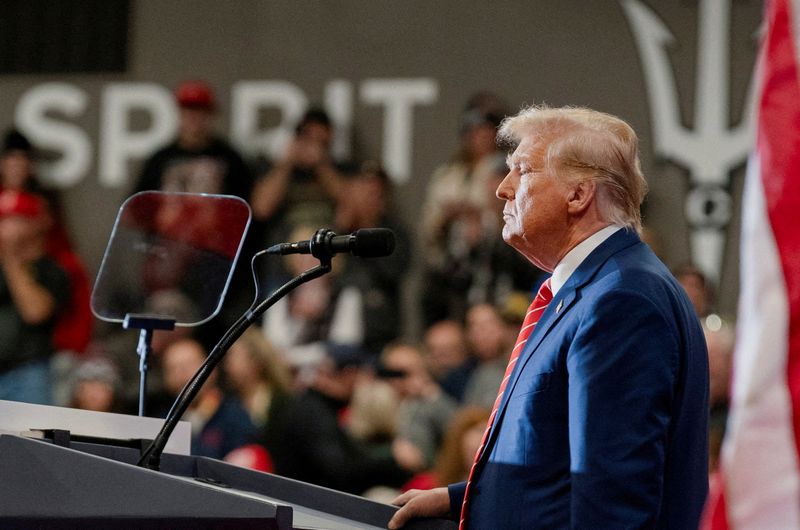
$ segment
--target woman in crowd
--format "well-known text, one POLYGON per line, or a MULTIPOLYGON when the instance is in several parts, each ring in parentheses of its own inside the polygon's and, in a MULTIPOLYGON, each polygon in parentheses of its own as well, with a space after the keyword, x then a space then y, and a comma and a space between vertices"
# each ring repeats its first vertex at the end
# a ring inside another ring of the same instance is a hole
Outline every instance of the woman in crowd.
POLYGON ((260 329, 251 327, 232 345, 225 358, 223 366, 228 383, 249 415, 253 424, 261 434, 261 441, 269 450, 278 442, 272 434, 270 427, 281 417, 290 399, 291 378, 288 369, 279 353, 266 339, 260 329))

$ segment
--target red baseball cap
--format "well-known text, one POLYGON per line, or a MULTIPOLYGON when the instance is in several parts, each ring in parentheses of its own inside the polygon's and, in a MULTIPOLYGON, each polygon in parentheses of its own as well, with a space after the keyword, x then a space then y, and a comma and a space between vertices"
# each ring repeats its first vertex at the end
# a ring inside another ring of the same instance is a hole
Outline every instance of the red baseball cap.
POLYGON ((0 192, 0 218, 12 216, 17 216, 35 219, 41 216, 45 208, 43 199, 36 195, 28 192, 11 190, 4 190, 0 192))
POLYGON ((187 81, 180 84, 175 91, 175 96, 178 106, 184 108, 190 108, 210 110, 214 110, 216 106, 214 93, 212 88, 206 82, 200 81, 187 81))

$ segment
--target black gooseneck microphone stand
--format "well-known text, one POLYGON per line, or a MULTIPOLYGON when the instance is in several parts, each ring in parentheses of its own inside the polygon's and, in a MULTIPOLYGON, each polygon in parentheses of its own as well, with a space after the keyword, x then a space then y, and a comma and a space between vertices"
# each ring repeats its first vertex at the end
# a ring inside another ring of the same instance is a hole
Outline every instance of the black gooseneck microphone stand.
POLYGON ((330 229, 319 229, 310 241, 311 254, 320 261, 320 265, 305 271, 287 282, 265 299, 261 301, 258 276, 255 265, 256 259, 267 253, 266 249, 255 254, 251 260, 251 268, 256 288, 256 295, 252 305, 226 332, 212 350, 199 370, 185 386, 171 408, 159 433, 143 452, 137 465, 148 469, 159 470, 161 456, 168 440, 184 413, 212 372, 222 359, 229 348, 244 332, 254 322, 272 305, 298 286, 323 275, 331 271, 331 261, 333 254, 326 243, 335 235, 330 229))

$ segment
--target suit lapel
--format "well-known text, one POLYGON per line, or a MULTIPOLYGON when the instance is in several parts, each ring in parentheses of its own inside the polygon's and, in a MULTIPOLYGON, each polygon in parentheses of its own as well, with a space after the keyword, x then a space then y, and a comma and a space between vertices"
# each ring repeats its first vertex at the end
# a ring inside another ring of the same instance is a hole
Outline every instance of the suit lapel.
POLYGON ((492 443, 503 417, 509 399, 519 379, 519 375, 527 363, 535 353, 540 343, 553 327, 567 314, 578 298, 581 288, 592 280, 602 265, 612 256, 623 249, 640 242, 638 235, 626 229, 622 229, 613 234, 590 253, 555 296, 546 309, 527 341, 514 368, 500 404, 490 433, 481 458, 485 455, 492 443))

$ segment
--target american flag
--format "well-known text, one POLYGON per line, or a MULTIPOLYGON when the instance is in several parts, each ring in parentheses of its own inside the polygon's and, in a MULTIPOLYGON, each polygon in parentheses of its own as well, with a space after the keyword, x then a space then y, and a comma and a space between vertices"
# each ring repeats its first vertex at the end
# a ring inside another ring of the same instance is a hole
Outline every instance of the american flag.
POLYGON ((713 530, 730 528, 738 530, 800 529, 800 358, 800 86, 797 38, 800 31, 800 0, 767 0, 765 7, 765 28, 756 72, 759 89, 756 146, 749 161, 743 197, 741 248, 741 284, 730 414, 722 452, 720 474, 712 478, 712 487, 702 527, 713 530))

